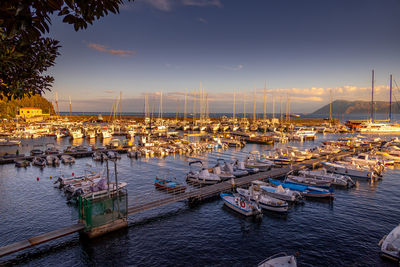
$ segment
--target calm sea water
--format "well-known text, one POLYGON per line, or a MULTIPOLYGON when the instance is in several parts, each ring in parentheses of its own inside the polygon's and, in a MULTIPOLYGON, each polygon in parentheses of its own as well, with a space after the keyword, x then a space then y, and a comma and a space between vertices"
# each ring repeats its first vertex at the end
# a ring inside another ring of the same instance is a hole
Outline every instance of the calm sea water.
MULTIPOLYGON (((335 201, 307 201, 302 205, 292 207, 286 216, 267 212, 261 220, 245 218, 224 207, 222 201, 216 198, 190 209, 184 201, 129 217, 129 228, 89 241, 80 240, 77 233, 0 259, 0 265, 58 266, 115 265, 154 266, 254 266, 265 258, 278 252, 297 253, 299 266, 396 266, 379 258, 378 241, 400 223, 400 170, 388 168, 382 181, 372 184, 361 180, 354 189, 336 191, 335 201)), ((25 169, 18 169, 11 165, 0 165, 0 247, 4 245, 75 223, 78 216, 76 207, 68 204, 62 192, 53 186, 52 176, 60 174, 83 173, 85 169, 101 170, 105 166, 88 158, 81 158, 73 166, 48 167, 41 169, 32 166, 25 169)), ((228 160, 245 157, 248 151, 264 151, 272 148, 267 146, 247 145, 243 150, 216 150, 204 155, 191 156, 171 156, 161 159, 149 159, 131 160, 124 155, 118 162, 119 179, 128 182, 129 203, 162 197, 164 193, 155 190, 153 184, 155 176, 175 177, 183 182, 189 169, 188 162, 198 158, 212 166, 219 157, 228 160)), ((291 144, 306 147, 316 146, 321 140, 338 138, 334 135, 319 135, 317 141, 291 144)), ((20 148, 22 153, 28 152, 33 146, 31 139, 20 148)), ((56 141, 50 137, 33 141, 42 144, 56 141)), ((70 143, 66 138, 56 144, 62 148, 70 143)))

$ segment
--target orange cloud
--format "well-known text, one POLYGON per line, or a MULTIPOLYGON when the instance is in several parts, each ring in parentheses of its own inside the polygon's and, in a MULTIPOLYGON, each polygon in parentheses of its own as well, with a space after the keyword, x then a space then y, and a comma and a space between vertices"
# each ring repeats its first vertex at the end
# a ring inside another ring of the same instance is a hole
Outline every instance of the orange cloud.
POLYGON ((120 50, 112 49, 104 45, 93 43, 89 43, 88 46, 90 48, 97 51, 102 52, 108 53, 113 55, 117 55, 123 57, 131 56, 132 55, 136 53, 136 51, 132 50, 120 50))

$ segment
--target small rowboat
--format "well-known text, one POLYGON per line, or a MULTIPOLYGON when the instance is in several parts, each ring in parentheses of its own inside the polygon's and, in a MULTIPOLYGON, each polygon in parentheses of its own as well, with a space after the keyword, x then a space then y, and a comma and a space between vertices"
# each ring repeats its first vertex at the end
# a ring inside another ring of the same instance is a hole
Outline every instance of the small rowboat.
POLYGON ((186 190, 186 186, 177 182, 178 181, 173 181, 161 178, 156 177, 155 179, 155 183, 154 184, 156 188, 169 191, 178 192, 183 192, 186 190))

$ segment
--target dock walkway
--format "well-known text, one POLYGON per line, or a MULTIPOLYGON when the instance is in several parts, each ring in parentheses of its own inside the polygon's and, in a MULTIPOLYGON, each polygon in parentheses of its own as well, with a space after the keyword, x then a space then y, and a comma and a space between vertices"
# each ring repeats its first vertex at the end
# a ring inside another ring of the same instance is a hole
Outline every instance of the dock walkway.
MULTIPOLYGON (((128 149, 124 148, 118 148, 116 149, 104 149, 92 151, 71 152, 60 153, 54 154, 48 154, 55 156, 60 157, 63 155, 67 155, 72 156, 76 158, 91 157, 96 151, 104 153, 110 151, 118 152, 118 153, 122 154, 127 153, 128 149)), ((4 156, 0 158, 0 165, 5 164, 10 164, 14 163, 19 160, 25 160, 32 161, 35 157, 39 157, 44 158, 49 155, 45 154, 41 154, 43 155, 31 156, 27 156, 23 155, 19 156, 11 157, 4 158, 4 156)))

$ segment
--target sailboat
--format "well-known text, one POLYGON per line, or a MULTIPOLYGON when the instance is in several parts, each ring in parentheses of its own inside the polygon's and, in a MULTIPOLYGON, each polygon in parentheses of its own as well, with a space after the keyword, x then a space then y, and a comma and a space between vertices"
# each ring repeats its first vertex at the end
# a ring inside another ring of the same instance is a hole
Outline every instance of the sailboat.
POLYGON ((371 116, 370 120, 362 123, 359 128, 359 132, 362 133, 369 134, 388 133, 386 134, 400 133, 400 124, 396 123, 398 124, 391 123, 391 116, 392 94, 392 75, 390 75, 390 94, 389 111, 389 115, 388 122, 382 122, 384 121, 376 122, 375 123, 374 116, 374 70, 372 70, 372 77, 371 110, 371 116))

